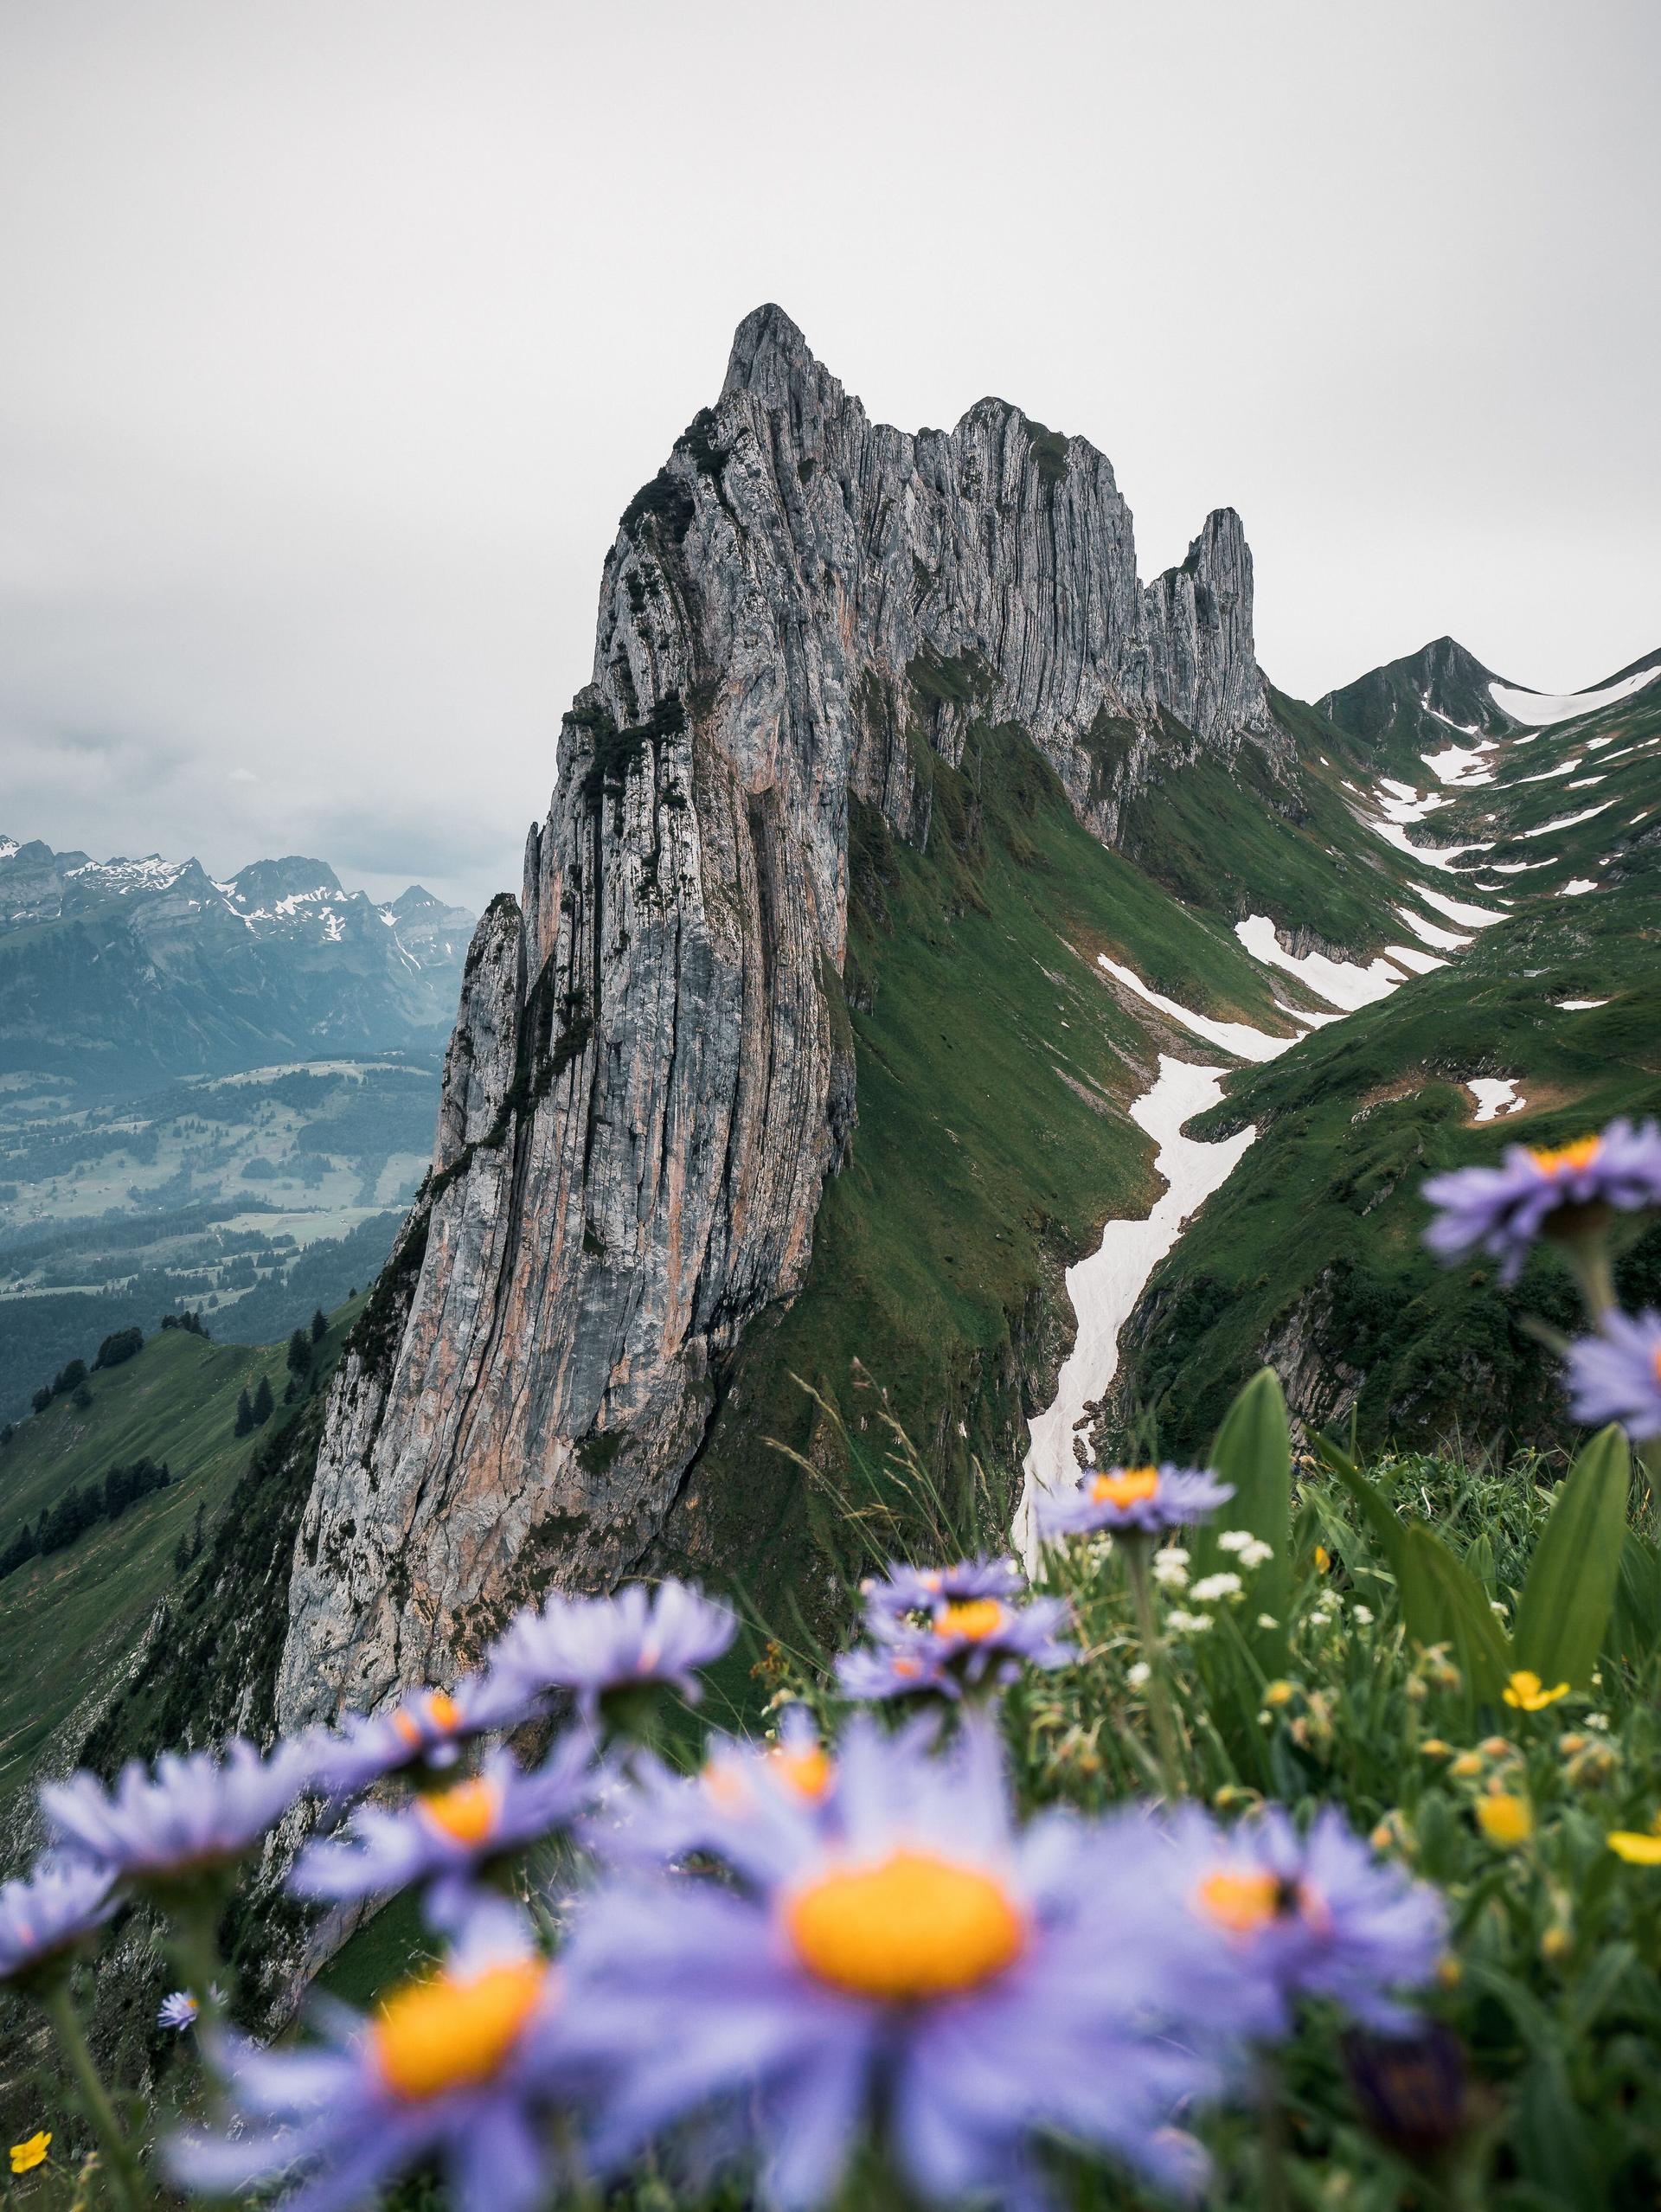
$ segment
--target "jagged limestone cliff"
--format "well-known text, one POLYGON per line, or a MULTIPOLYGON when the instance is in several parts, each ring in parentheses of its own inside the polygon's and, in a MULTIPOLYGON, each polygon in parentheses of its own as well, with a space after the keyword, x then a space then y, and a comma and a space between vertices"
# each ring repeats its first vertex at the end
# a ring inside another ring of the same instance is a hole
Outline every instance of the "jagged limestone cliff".
POLYGON ((1213 514, 1179 570, 1140 586, 1128 512, 1104 457, 997 401, 979 401, 952 433, 907 433, 870 421, 776 307, 740 326, 722 393, 626 510, 602 579, 593 676, 565 718, 550 814, 529 837, 522 901, 497 901, 471 947, 448 1066, 434 1176, 336 1383, 296 1554, 279 1709, 289 1727, 447 1669, 529 1577, 600 1587, 625 1574, 649 1546, 709 1422, 717 1375, 750 1320, 802 1283, 824 1179, 842 1161, 857 1108, 842 973, 847 946, 850 813, 863 804, 914 846, 929 837, 930 752, 956 767, 970 723, 1018 724, 1054 770, 1081 822, 1111 841, 1126 803, 1161 766, 1233 751, 1250 734, 1272 764, 1281 739, 1252 649, 1252 567, 1237 516, 1213 514))

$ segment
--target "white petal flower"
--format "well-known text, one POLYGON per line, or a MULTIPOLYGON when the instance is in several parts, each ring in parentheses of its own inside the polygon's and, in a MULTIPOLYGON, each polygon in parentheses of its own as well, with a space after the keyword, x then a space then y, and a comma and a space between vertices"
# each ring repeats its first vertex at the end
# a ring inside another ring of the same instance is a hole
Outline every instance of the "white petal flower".
POLYGON ((1138 1689, 1144 1687, 1151 1677, 1151 1670, 1149 1662, 1138 1660, 1126 1670, 1126 1680, 1132 1687, 1138 1689))
POLYGON ((1243 1586, 1240 1575, 1228 1572, 1222 1572, 1202 1578, 1193 1585, 1190 1594, 1196 1602, 1202 1604, 1216 1604, 1243 1596, 1243 1586))
POLYGON ((1155 1554, 1151 1565, 1155 1580, 1164 1587, 1180 1589, 1187 1584, 1188 1577, 1189 1553, 1180 1547, 1168 1546, 1155 1554))

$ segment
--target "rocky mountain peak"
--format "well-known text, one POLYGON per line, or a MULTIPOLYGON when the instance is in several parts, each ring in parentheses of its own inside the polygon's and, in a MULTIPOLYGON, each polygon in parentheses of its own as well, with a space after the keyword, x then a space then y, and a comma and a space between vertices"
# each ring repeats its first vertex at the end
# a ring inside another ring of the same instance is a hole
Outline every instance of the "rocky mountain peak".
POLYGON ((256 861, 241 869, 230 881, 230 891, 234 903, 244 908, 269 907, 285 899, 310 894, 339 898, 344 895, 337 875, 326 862, 306 856, 292 855, 278 858, 256 861))
POLYGON ((767 302, 746 315, 734 333, 721 394, 722 401, 736 394, 752 394, 768 408, 786 408, 804 383, 830 385, 840 398, 842 387, 820 367, 800 329, 781 307, 767 302))
POLYGON ((804 1279, 824 1180, 843 1161, 856 1110, 851 1035, 843 997, 851 824, 863 807, 917 846, 930 838, 935 760, 955 770, 980 728, 1016 724, 1054 771, 1081 821, 1107 842, 1138 788, 1200 753, 1279 742, 1253 650, 1251 560, 1231 510, 1209 518, 1182 570, 1141 586, 1130 514, 1105 456, 997 400, 978 402, 950 433, 910 433, 872 420, 772 304, 740 324, 718 404, 696 414, 657 476, 629 501, 602 574, 592 677, 564 718, 552 806, 528 838, 522 900, 495 903, 475 937, 449 1060, 436 1173, 365 1338, 340 1368, 295 1565, 281 1703, 291 1725, 451 1668, 489 1608, 533 1582, 605 1587, 641 1559, 715 1414, 718 1381, 745 1328, 804 1279))

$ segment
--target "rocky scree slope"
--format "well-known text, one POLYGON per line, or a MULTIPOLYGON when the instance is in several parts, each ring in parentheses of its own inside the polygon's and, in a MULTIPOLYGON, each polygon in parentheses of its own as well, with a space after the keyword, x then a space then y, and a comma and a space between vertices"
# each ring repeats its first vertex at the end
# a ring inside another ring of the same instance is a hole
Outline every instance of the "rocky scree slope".
MULTIPOLYGON (((522 899, 494 901, 469 951, 431 1182, 337 1376, 297 1550, 278 1707, 290 1727, 446 1669, 534 1579, 604 1587, 643 1558, 701 1452, 741 1336, 805 1282, 825 1179, 846 1161, 856 1111, 855 1023, 875 986, 844 987, 862 853, 868 891, 978 842, 1010 784, 1054 837, 1081 836, 1102 864, 1128 810, 1163 779, 1251 752, 1255 779, 1291 790, 1297 764, 1253 654, 1251 558, 1233 512, 1212 515, 1181 567, 1145 588, 1137 579, 1131 518, 1104 457, 995 400, 978 402, 952 431, 909 434, 871 421, 774 307, 740 326, 722 392, 627 508, 603 574, 593 677, 564 719, 552 808, 528 840, 522 899), (953 817, 930 836, 942 792, 953 817)), ((1216 970, 1250 971, 1223 930, 1203 940, 1216 970)), ((1247 975, 1244 1003, 1273 1022, 1266 987, 1247 975)), ((965 911, 981 896, 966 879, 944 894, 965 911)))

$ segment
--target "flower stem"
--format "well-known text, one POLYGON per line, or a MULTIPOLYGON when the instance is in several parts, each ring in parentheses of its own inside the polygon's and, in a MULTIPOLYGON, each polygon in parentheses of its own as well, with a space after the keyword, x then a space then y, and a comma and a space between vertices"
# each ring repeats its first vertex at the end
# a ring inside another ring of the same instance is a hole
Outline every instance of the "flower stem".
POLYGON ((1175 1800, 1184 1794, 1182 1757, 1170 1696, 1166 1653, 1156 1618, 1148 1555, 1148 1540, 1138 1535, 1123 1542, 1127 1572, 1144 1656, 1151 1670, 1148 1685, 1149 1702, 1166 1798, 1175 1800))
POLYGON ((1262 2212, 1290 2212, 1292 2202, 1288 2174, 1286 2117, 1279 2069, 1274 2060, 1260 2053, 1258 2063, 1258 2085, 1260 2125, 1260 2199, 1262 2212))
POLYGON ((112 2186, 126 2212, 139 2212, 145 2196, 137 2161, 123 2132, 86 2039, 66 1976, 43 1994, 42 2001, 80 2090, 87 2119, 106 2158, 112 2186))
POLYGON ((1619 1307, 1607 1237, 1599 1234, 1565 1241, 1562 1248, 1581 1294, 1593 1326, 1601 1331, 1606 1317, 1619 1307))

